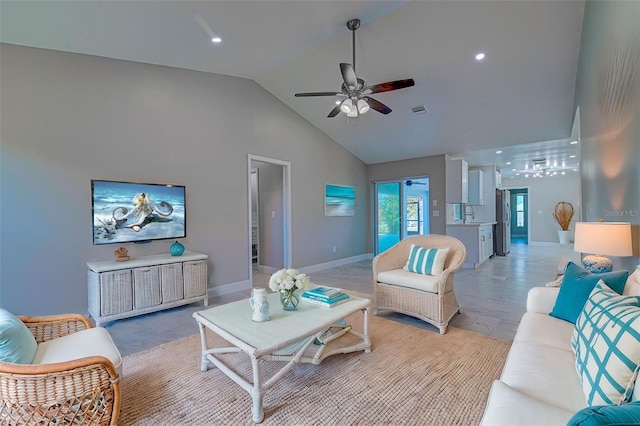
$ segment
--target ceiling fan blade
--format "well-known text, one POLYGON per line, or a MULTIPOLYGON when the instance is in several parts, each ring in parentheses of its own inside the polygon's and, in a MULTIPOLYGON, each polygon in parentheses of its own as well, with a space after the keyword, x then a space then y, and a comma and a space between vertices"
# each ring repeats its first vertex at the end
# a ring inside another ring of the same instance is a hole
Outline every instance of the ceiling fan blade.
POLYGON ((295 97, 308 97, 327 96, 333 96, 340 95, 343 93, 337 92, 310 92, 308 93, 297 93, 296 92, 295 97))
POLYGON ((378 101, 370 97, 366 96, 362 98, 362 99, 366 100, 371 108, 381 113, 386 115, 393 111, 389 108, 389 107, 378 101))
POLYGON ((391 91, 400 89, 414 86, 415 84, 414 79, 406 79, 402 80, 399 80, 382 83, 371 86, 368 87, 367 93, 378 93, 391 91))
POLYGON ((358 85, 358 83, 356 75, 352 65, 347 63, 340 63, 340 67, 343 79, 348 88, 355 89, 358 85))
POLYGON ((336 105, 338 106, 334 107, 328 115, 327 118, 331 118, 337 116, 341 111, 340 105, 336 105))

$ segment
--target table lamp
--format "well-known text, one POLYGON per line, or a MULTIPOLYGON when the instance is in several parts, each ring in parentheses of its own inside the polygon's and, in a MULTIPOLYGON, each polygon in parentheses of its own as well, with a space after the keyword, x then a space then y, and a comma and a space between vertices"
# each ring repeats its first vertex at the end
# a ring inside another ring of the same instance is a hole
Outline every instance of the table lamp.
POLYGON ((597 253, 583 257, 584 268, 594 273, 609 272, 612 270, 612 261, 604 256, 632 256, 631 223, 617 222, 604 222, 602 219, 598 222, 582 222, 576 223, 574 250, 583 253, 597 253))

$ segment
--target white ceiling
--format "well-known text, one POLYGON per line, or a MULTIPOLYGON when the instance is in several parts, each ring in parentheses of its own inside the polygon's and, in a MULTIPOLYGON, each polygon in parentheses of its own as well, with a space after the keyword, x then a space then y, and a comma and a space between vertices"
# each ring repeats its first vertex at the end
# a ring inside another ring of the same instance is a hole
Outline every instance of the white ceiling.
POLYGON ((2 42, 251 78, 345 148, 368 164, 444 153, 465 158, 473 165, 485 164, 499 147, 505 156, 537 157, 543 149, 545 155, 571 161, 566 150, 573 121, 573 102, 584 6, 584 1, 310 1, 0 1, 0 38, 2 42), (394 110, 387 116, 371 111, 349 122, 343 113, 334 118, 325 117, 335 105, 334 97, 294 98, 296 92, 339 91, 341 80, 339 62, 352 62, 351 35, 345 24, 351 18, 361 18, 362 24, 356 33, 356 71, 370 85, 392 80, 414 78, 416 86, 372 96, 394 110), (429 112, 415 116, 409 108, 423 104, 429 112), (481 50, 488 55, 483 62, 474 61, 474 55, 481 50), (218 46, 210 42, 210 32, 224 39, 218 46))

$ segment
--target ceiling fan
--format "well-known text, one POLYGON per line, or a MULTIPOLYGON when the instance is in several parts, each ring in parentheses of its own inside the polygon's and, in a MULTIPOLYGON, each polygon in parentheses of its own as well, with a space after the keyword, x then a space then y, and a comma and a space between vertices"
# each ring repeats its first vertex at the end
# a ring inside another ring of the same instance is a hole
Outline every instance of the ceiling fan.
POLYGON ((335 117, 341 112, 346 113, 347 117, 357 117, 371 109, 373 109, 383 114, 389 114, 392 110, 388 106, 367 95, 378 93, 392 91, 416 85, 413 79, 406 79, 387 82, 369 86, 365 83, 363 79, 357 78, 355 71, 355 32, 360 26, 360 19, 352 19, 346 23, 347 27, 352 33, 353 64, 344 63, 340 63, 340 68, 343 80, 340 92, 324 92, 296 93, 295 97, 341 96, 347 96, 326 116, 329 118, 335 117))

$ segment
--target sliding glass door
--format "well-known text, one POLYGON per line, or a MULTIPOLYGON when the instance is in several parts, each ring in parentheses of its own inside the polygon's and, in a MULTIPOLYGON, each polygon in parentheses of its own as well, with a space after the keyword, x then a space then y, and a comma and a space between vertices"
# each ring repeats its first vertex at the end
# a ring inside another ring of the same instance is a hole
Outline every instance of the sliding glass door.
POLYGON ((386 250, 400 241, 402 237, 401 191, 402 187, 401 181, 392 181, 394 182, 374 183, 375 191, 375 204, 376 208, 375 215, 375 253, 377 254, 386 250))

